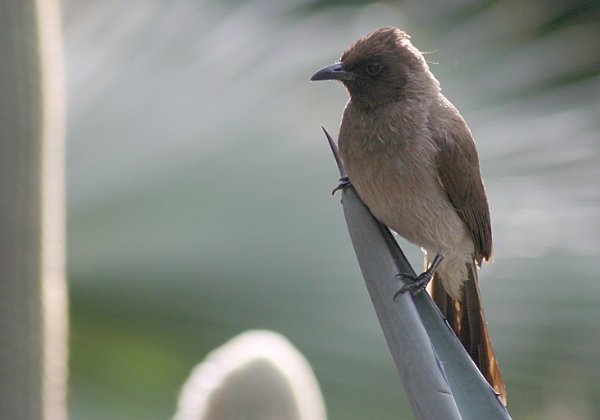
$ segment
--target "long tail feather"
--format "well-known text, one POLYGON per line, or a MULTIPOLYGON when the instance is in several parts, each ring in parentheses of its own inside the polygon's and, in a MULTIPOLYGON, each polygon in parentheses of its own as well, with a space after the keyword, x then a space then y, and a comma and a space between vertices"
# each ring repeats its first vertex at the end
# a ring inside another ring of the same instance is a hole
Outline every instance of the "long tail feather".
POLYGON ((433 299, 468 353, 493 389, 499 394, 502 402, 506 405, 506 389, 492 345, 483 311, 475 262, 467 264, 468 279, 465 283, 462 300, 460 301, 451 298, 445 291, 438 273, 434 275, 429 289, 433 299))

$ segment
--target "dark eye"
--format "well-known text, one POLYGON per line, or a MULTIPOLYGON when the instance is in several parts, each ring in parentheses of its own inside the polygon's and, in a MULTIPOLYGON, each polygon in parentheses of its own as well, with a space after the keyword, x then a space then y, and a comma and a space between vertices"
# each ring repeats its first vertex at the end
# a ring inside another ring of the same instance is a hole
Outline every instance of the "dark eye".
POLYGON ((381 70, 381 65, 377 62, 369 62, 366 66, 366 70, 368 74, 373 75, 377 75, 381 70))

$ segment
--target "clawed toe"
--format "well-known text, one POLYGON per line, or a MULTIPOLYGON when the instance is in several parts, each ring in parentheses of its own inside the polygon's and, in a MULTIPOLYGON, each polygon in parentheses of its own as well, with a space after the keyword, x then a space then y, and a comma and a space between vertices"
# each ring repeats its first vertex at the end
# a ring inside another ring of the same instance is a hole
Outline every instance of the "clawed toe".
POLYGON ((398 295, 403 294, 410 291, 412 295, 415 296, 423 292, 426 288, 428 284, 431 280, 433 272, 426 271, 420 275, 416 276, 409 274, 402 273, 397 276, 403 279, 411 282, 403 285, 398 292, 393 296, 394 301, 398 295))
POLYGON ((332 194, 333 195, 336 191, 341 190, 343 191, 352 185, 351 182, 347 176, 340 178, 339 183, 336 187, 336 188, 333 189, 332 194))
POLYGON ((410 291, 413 296, 416 296, 424 291, 431 280, 435 271, 443 259, 443 255, 437 254, 430 267, 424 272, 417 276, 412 274, 402 273, 396 275, 409 283, 403 285, 398 292, 394 295, 393 300, 395 300, 399 294, 403 294, 410 291))

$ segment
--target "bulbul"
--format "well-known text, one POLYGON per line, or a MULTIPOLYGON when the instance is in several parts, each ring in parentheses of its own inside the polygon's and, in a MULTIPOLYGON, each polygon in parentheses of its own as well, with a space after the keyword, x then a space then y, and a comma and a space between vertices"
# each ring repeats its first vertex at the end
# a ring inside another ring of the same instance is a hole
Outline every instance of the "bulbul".
POLYGON ((312 76, 311 80, 340 80, 351 96, 343 115, 338 141, 339 151, 350 181, 363 201, 378 220, 424 250, 426 271, 401 290, 417 292, 427 285, 437 305, 486 379, 506 404, 506 390, 490 340, 480 301, 477 270, 483 261, 490 261, 492 254, 492 236, 489 208, 479 168, 478 155, 471 132, 458 111, 441 92, 440 84, 431 72, 422 53, 413 46, 408 35, 397 28, 384 27, 365 35, 347 49, 339 61, 320 70, 312 76))

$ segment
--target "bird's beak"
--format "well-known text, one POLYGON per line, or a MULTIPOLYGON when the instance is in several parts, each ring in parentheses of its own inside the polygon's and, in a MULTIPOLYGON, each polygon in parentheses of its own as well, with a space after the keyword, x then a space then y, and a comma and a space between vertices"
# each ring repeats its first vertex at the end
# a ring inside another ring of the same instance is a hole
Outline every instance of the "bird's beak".
POLYGON ((329 80, 354 80, 356 76, 354 73, 344 70, 342 63, 334 63, 319 70, 311 77, 310 81, 329 80))

